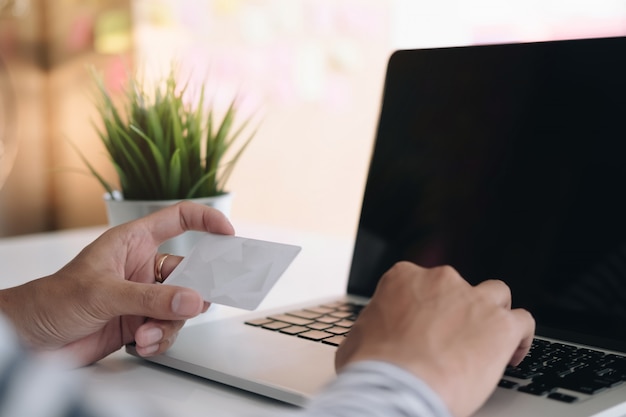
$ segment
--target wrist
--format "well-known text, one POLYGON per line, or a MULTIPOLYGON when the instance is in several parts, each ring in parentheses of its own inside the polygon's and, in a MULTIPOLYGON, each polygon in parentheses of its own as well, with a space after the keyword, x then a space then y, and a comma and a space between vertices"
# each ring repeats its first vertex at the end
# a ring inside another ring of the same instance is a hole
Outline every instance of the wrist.
POLYGON ((32 313, 37 311, 42 307, 37 305, 37 291, 27 287, 31 284, 27 283, 14 287, 6 288, 0 290, 0 313, 13 328, 21 343, 28 348, 37 348, 42 344, 37 341, 34 330, 36 329, 32 322, 33 320, 32 313))

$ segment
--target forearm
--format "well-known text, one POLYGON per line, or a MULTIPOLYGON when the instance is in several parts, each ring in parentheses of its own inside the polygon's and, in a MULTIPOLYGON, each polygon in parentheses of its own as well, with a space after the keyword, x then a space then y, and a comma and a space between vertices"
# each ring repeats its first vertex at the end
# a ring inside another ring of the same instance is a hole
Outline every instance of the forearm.
MULTIPOLYGON (((16 287, 0 289, 0 315, 1 315, 10 322, 14 330, 22 337, 19 309, 19 305, 25 306, 32 301, 30 300, 21 300, 21 286, 16 287)), ((29 311, 23 308, 25 314, 29 311)))
POLYGON ((296 416, 303 417, 365 417, 370 416, 401 417, 450 417, 448 410, 435 392, 430 389, 426 384, 411 374, 393 365, 381 362, 365 361, 350 366, 318 396, 312 400, 311 405, 296 416))
POLYGON ((48 339, 45 333, 41 331, 41 323, 38 319, 38 314, 46 311, 46 307, 42 301, 50 297, 56 297, 46 288, 41 288, 36 284, 41 280, 34 280, 21 285, 0 290, 0 315, 9 321, 14 330, 17 334, 22 344, 30 348, 40 349, 46 346, 48 339))

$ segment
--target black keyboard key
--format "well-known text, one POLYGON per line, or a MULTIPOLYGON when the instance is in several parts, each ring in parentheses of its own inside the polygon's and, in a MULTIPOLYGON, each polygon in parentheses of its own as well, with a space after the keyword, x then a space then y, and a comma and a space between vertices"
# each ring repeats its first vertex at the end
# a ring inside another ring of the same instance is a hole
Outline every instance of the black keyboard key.
POLYGON ((579 372, 579 373, 587 370, 591 366, 587 363, 585 362, 580 362, 574 361, 569 364, 570 368, 573 372, 579 372))
POLYGON ((261 318, 259 319, 255 319, 246 321, 245 324, 253 326, 261 326, 269 323, 273 321, 270 319, 265 318, 261 318))
POLYGON ((283 328, 279 329, 280 332, 285 334, 294 335, 305 332, 309 330, 309 328, 302 326, 290 326, 283 328))
POLYGON ((299 310, 297 311, 292 311, 285 313, 288 315, 298 317, 300 318, 313 320, 323 315, 323 314, 318 313, 306 310, 299 310))
POLYGON ((547 398, 567 403, 573 403, 577 401, 578 397, 570 395, 555 392, 548 395, 547 398))
POLYGON ((336 327, 329 328, 324 331, 337 335, 343 335, 347 334, 350 330, 349 328, 334 326, 336 327))
POLYGON ((541 383, 546 385, 550 385, 590 395, 594 395, 611 387, 616 383, 598 376, 592 371, 585 370, 585 371, 571 373, 563 377, 559 377, 554 375, 543 375, 533 379, 533 383, 541 383))
POLYGON ((330 324, 338 322, 342 319, 338 318, 326 315, 327 316, 323 316, 316 319, 317 322, 327 323, 330 324))
POLYGON ((272 322, 264 324, 260 327, 271 330, 277 330, 285 328, 290 326, 290 324, 284 322, 278 321, 272 321, 272 322))
POLYGON ((333 334, 322 331, 314 330, 309 330, 307 331, 299 334, 296 336, 303 338, 311 340, 315 340, 317 341, 328 338, 334 336, 333 334))
POLYGON ((605 356, 606 362, 603 363, 605 366, 615 370, 622 373, 626 374, 626 360, 622 359, 620 358, 622 357, 613 357, 609 355, 605 356))
POLYGON ((576 396, 555 392, 556 388, 561 388, 589 395, 593 395, 623 383, 626 379, 626 356, 605 353, 601 351, 587 348, 581 348, 563 343, 550 342, 536 338, 527 356, 517 367, 508 366, 504 372, 505 376, 533 381, 517 389, 535 395, 547 395, 551 399, 567 403, 577 401, 576 396))
POLYGON ((609 380, 622 381, 618 372, 615 370, 609 367, 605 367, 598 369, 594 370, 595 375, 603 379, 609 380))
POLYGON ((543 396, 552 392, 558 388, 551 384, 547 384, 539 382, 534 382, 532 383, 518 388, 518 392, 519 391, 539 396, 543 396))
POLYGON ((583 354, 596 357, 600 356, 604 356, 606 354, 603 352, 591 349, 583 348, 579 348, 577 351, 582 354, 583 354))
POLYGON ((333 327, 333 325, 331 324, 318 322, 316 321, 305 326, 307 327, 314 330, 324 330, 333 327))
POLYGON ((331 345, 336 346, 338 346, 346 339, 345 336, 334 336, 332 337, 323 339, 322 342, 322 343, 331 345))
POLYGON ((567 376, 558 381, 558 385, 559 387, 586 394, 593 395, 605 390, 612 385, 608 382, 599 378, 593 378, 589 376, 580 376, 575 373, 567 376))
POLYGON ((319 306, 319 307, 306 308, 305 310, 320 314, 321 315, 327 314, 336 310, 333 308, 331 308, 319 306))
POLYGON ((530 379, 539 376, 543 374, 540 372, 527 370, 516 367, 508 366, 503 374, 506 376, 522 379, 530 379))
POLYGON ((554 348, 565 351, 572 351, 577 350, 577 347, 573 346, 574 345, 569 345, 561 343, 551 343, 550 345, 554 348))
POLYGON ((514 389, 518 387, 520 385, 519 384, 513 381, 508 380, 504 379, 501 379, 498 384, 499 387, 509 389, 514 389))
POLYGON ((270 330, 277 331, 281 333, 331 345, 338 346, 345 338, 361 310, 365 306, 343 301, 339 301, 306 308, 261 318, 245 321, 245 324, 270 330))
POLYGON ((309 324, 313 322, 313 320, 292 316, 285 314, 280 314, 282 315, 277 315, 271 316, 268 318, 278 321, 294 325, 305 325, 309 324))

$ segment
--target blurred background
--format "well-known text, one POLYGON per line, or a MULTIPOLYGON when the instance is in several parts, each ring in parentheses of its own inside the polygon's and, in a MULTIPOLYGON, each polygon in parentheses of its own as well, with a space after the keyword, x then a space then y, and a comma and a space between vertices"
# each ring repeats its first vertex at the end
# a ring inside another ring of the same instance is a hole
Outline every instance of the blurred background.
POLYGON ((212 86, 221 91, 239 90, 256 106, 261 106, 264 117, 260 130, 240 161, 227 186, 235 195, 231 219, 282 227, 351 237, 356 229, 364 183, 375 132, 387 59, 394 49, 621 35, 626 35, 626 0, 338 0, 0 0, 0 145, 0 217, 0 236, 6 236, 107 224, 102 187, 86 171, 68 141, 74 142, 104 175, 115 178, 94 129, 93 81, 87 68, 92 65, 102 72, 111 91, 119 90, 131 70, 165 71, 173 59, 197 76, 208 77, 212 86))

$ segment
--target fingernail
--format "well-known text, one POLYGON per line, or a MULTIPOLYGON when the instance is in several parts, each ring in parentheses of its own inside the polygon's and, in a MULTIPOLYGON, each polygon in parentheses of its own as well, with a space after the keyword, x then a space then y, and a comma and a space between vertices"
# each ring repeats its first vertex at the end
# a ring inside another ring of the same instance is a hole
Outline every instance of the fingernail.
POLYGON ((156 352, 159 348, 159 344, 154 344, 149 346, 141 348, 136 351, 142 355, 149 355, 156 352))
POLYGON ((143 332, 143 336, 142 341, 146 345, 150 345, 157 344, 161 341, 163 337, 163 333, 161 329, 157 327, 154 327, 143 332))
POLYGON ((186 292, 182 291, 177 293, 176 293, 172 299, 171 307, 173 312, 182 316, 193 316, 197 315, 200 311, 198 304, 198 297, 193 294, 186 292))

